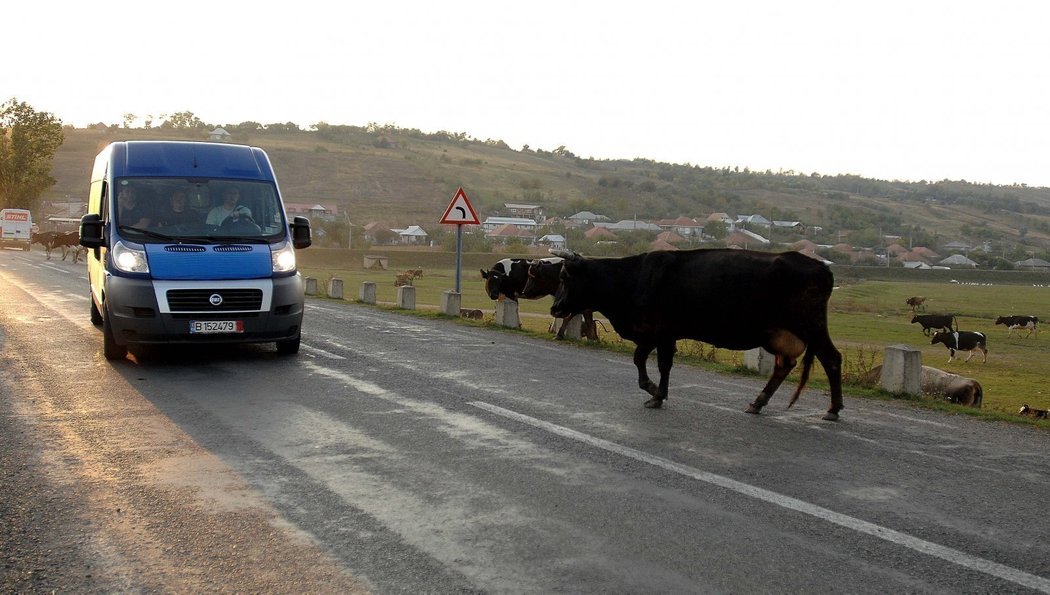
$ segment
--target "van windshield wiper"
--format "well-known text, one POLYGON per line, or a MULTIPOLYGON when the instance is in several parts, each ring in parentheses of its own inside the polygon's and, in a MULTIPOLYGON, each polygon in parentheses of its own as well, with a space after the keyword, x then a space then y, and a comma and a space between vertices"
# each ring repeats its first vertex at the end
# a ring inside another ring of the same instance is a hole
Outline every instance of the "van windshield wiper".
POLYGON ((130 231, 142 234, 152 238, 175 243, 207 243, 211 240, 207 238, 194 236, 181 236, 177 237, 137 227, 125 225, 120 225, 118 230, 126 232, 130 231))
POLYGON ((267 239, 259 237, 229 236, 208 236, 206 240, 217 242, 237 243, 254 244, 267 244, 271 243, 267 239))
POLYGON ((175 238, 168 235, 133 226, 125 225, 120 225, 119 230, 123 232, 133 232, 142 234, 154 238, 169 241, 175 241, 175 238))

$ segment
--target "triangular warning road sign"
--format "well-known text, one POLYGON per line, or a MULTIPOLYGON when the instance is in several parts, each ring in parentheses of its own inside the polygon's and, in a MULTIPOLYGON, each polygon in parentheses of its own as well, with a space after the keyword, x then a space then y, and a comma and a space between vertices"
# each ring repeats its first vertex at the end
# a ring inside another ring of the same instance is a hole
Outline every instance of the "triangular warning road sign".
POLYGON ((477 215, 469 201, 462 187, 457 191, 445 212, 440 221, 441 224, 470 224, 479 225, 480 221, 477 215))

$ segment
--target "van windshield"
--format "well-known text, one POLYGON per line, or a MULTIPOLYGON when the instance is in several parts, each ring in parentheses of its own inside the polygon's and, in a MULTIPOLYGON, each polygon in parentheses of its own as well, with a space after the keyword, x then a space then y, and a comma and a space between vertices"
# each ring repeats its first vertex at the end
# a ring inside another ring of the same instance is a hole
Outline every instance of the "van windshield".
POLYGON ((216 179, 127 178, 115 181, 115 221, 124 236, 144 243, 191 239, 279 240, 285 237, 287 226, 275 186, 267 182, 216 179))

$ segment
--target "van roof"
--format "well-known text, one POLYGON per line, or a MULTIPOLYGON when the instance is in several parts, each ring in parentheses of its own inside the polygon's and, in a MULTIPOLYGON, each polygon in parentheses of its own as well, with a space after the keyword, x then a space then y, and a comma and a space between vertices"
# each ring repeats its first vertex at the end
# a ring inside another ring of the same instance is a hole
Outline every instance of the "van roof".
POLYGON ((111 174, 115 177, 156 176, 244 179, 267 181, 276 181, 267 155, 261 148, 235 144, 179 141, 119 141, 111 144, 107 149, 111 152, 111 174))

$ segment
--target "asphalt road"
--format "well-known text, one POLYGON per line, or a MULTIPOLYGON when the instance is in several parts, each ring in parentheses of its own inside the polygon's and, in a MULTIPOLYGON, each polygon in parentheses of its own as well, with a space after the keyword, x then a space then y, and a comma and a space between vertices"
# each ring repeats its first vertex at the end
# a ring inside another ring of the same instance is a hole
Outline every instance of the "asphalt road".
POLYGON ((925 593, 1050 592, 1050 517, 1048 510, 1050 435, 1043 431, 847 396, 841 422, 823 422, 828 396, 811 388, 787 411, 790 388, 785 385, 759 417, 742 412, 764 380, 719 375, 681 365, 672 370, 670 398, 663 410, 647 410, 629 356, 330 300, 309 300, 300 355, 279 357, 270 346, 159 350, 142 361, 105 362, 100 331, 89 323, 83 264, 44 260, 42 252, 0 251, 0 448, 4 485, 0 507, 0 591, 157 591, 607 593, 782 592, 925 593))

